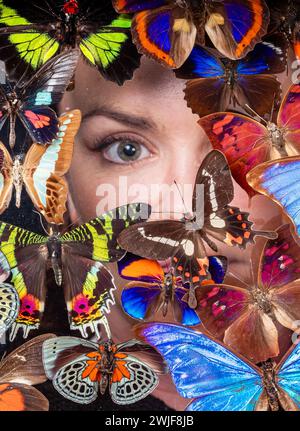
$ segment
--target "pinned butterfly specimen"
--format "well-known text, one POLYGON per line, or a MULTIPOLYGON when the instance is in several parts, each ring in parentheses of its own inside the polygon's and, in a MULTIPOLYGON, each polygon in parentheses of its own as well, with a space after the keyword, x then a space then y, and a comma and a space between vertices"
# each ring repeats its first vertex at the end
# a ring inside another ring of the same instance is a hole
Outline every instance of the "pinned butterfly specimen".
POLYGON ((271 239, 278 237, 275 232, 252 231, 252 222, 248 220, 248 213, 241 212, 239 208, 229 206, 234 197, 234 190, 229 167, 225 157, 220 151, 213 150, 205 157, 198 171, 194 188, 192 208, 193 214, 185 214, 183 220, 173 220, 151 221, 130 227, 123 231, 118 238, 119 245, 127 251, 142 257, 157 260, 165 260, 172 257, 172 266, 174 266, 175 275, 182 277, 183 283, 187 282, 195 286, 210 277, 208 270, 209 262, 205 245, 209 246, 213 251, 218 252, 218 248, 214 240, 220 241, 229 246, 237 246, 243 249, 258 236, 264 236, 271 239))
MULTIPOLYGON (((254 269, 250 282, 238 282, 234 279, 234 284, 207 285, 196 290, 196 294, 198 306, 197 311, 204 326, 212 335, 246 357, 253 362, 257 363, 265 361, 270 358, 277 357, 280 352, 279 342, 285 328, 295 330, 295 321, 300 320, 300 247, 294 239, 290 231, 290 225, 283 225, 277 230, 278 238, 266 242, 262 251, 258 267, 254 269)), ((254 255, 251 262, 254 263, 254 255)))
POLYGON ((11 330, 10 339, 14 338, 19 329, 23 329, 24 339, 30 331, 39 327, 44 308, 46 295, 46 274, 48 267, 53 269, 56 284, 63 287, 69 318, 70 328, 80 330, 82 335, 86 337, 88 328, 99 336, 98 325, 103 324, 109 334, 109 329, 105 314, 109 312, 110 305, 114 303, 113 291, 115 287, 113 277, 101 262, 112 262, 121 258, 124 253, 117 244, 116 238, 124 228, 147 218, 150 213, 150 207, 145 204, 129 204, 105 213, 100 216, 65 233, 60 233, 57 226, 51 224, 48 236, 42 236, 12 225, 0 222, 0 268, 5 272, 11 271, 12 281, 18 293, 21 303, 19 314, 11 330))
POLYGON ((15 202, 17 207, 20 207, 22 189, 24 184, 34 205, 41 213, 45 218, 48 223, 60 224, 64 224, 64 214, 66 210, 66 204, 68 187, 63 175, 65 175, 70 166, 73 152, 74 139, 80 125, 81 118, 81 114, 79 110, 74 110, 62 115, 59 119, 59 128, 55 138, 51 143, 44 146, 34 143, 26 154, 23 163, 23 155, 18 155, 12 158, 9 152, 4 145, 0 142, 0 214, 8 207, 11 200, 13 189, 15 189, 15 202))
POLYGON ((276 34, 272 38, 256 45, 253 51, 248 54, 244 59, 236 61, 219 58, 212 49, 195 46, 190 56, 184 65, 175 72, 177 77, 188 80, 184 91, 188 106, 201 117, 217 112, 228 110, 232 106, 238 106, 242 108, 247 104, 261 116, 271 113, 274 103, 281 96, 281 88, 280 83, 274 75, 285 71, 287 60, 287 42, 285 38, 276 34))
POLYGON ((5 62, 11 77, 20 76, 20 74, 29 69, 35 71, 43 65, 50 59, 60 53, 78 47, 84 59, 91 65, 97 68, 104 77, 121 85, 126 80, 132 78, 133 72, 139 65, 140 56, 131 40, 131 17, 124 15, 118 15, 113 8, 110 0, 34 0, 27 4, 20 0, 0 0, 0 58, 5 62))
POLYGON ((291 221, 296 235, 300 238, 300 191, 299 187, 300 175, 300 156, 296 156, 294 157, 289 157, 279 160, 271 161, 261 164, 250 171, 247 175, 247 180, 251 187, 258 192, 267 196, 280 205, 291 221))
POLYGON ((270 23, 268 33, 280 32, 280 33, 284 34, 287 39, 294 47, 296 55, 298 51, 300 43, 299 33, 300 19, 300 0, 288 0, 283 2, 282 0, 268 0, 268 4, 270 12, 270 23))
POLYGON ((73 50, 68 53, 63 54, 50 61, 38 71, 26 82, 21 81, 15 84, 6 81, 6 84, 0 84, 0 130, 8 119, 10 129, 9 144, 12 149, 15 143, 15 129, 16 119, 18 118, 26 129, 33 141, 40 144, 47 144, 55 138, 58 131, 58 121, 55 111, 48 106, 59 103, 75 71, 78 59, 78 50, 73 50))
POLYGON ((158 384, 158 378, 156 373, 166 373, 166 367, 162 358, 154 349, 137 340, 132 340, 115 345, 111 340, 105 342, 97 343, 73 337, 58 337, 45 342, 43 348, 43 361, 46 374, 53 383, 55 389, 64 397, 74 402, 82 404, 88 404, 96 400, 99 394, 103 396, 108 387, 112 401, 117 404, 124 405, 134 403, 148 396, 158 384))
POLYGON ((264 124, 243 115, 228 112, 224 112, 212 114, 199 120, 199 124, 205 131, 213 147, 223 152, 227 158, 233 177, 248 194, 250 198, 257 193, 248 183, 246 179, 246 174, 257 165, 271 159, 277 159, 288 156, 300 154, 300 85, 292 85, 283 100, 278 114, 276 123, 262 119, 264 124))
POLYGON ((250 51, 266 32, 269 21, 269 11, 264 1, 260 0, 249 1, 245 0, 225 0, 221 1, 203 0, 157 0, 153 1, 127 0, 113 0, 113 5, 119 13, 135 13, 132 24, 132 30, 133 38, 140 52, 151 57, 170 68, 177 68, 181 66, 190 54, 196 41, 201 45, 205 45, 205 30, 217 49, 225 56, 232 59, 237 59, 243 57, 250 51))
POLYGON ((50 334, 46 334, 34 338, 19 347, 5 357, 0 363, 0 411, 48 411, 49 407, 48 399, 38 390, 31 386, 45 382, 47 379, 43 366, 42 357, 42 347, 44 342, 56 336, 50 334))
POLYGON ((20 304, 19 297, 15 289, 11 284, 7 283, 0 283, 0 337, 9 329, 14 322, 18 315, 19 309, 20 304))
POLYGON ((275 411, 280 409, 289 410, 300 410, 300 364, 299 360, 300 350, 300 343, 292 347, 276 366, 272 361, 264 362, 259 368, 221 343, 216 341, 204 334, 187 328, 170 324, 156 323, 145 323, 136 328, 136 333, 139 338, 156 348, 168 364, 173 380, 180 395, 186 398, 195 398, 186 409, 190 411, 264 411, 268 410, 275 411))
MULTIPOLYGON (((174 317, 176 321, 185 325, 191 326, 200 324, 201 322, 194 309, 197 304, 192 304, 195 297, 195 292, 191 295, 191 289, 188 283, 183 284, 180 277, 173 276, 172 268, 163 268, 158 261, 146 259, 127 253, 118 263, 119 274, 124 278, 131 281, 125 287, 122 293, 121 299, 123 308, 126 313, 133 318, 141 320, 148 320, 161 310, 163 317, 166 317, 170 306, 172 307, 174 317)), ((214 256, 209 258, 209 271, 213 276, 213 283, 221 283, 224 279, 227 267, 227 259, 222 256, 214 256)))

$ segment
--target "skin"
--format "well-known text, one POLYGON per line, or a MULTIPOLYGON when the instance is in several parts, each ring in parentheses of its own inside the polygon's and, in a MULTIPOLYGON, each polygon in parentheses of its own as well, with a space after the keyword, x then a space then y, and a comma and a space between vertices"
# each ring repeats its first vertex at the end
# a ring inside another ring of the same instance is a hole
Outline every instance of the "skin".
MULTIPOLYGON (((186 105, 183 92, 184 81, 176 79, 172 71, 167 70, 147 59, 143 59, 141 68, 136 72, 133 80, 120 87, 110 82, 104 81, 97 72, 83 62, 78 67, 75 90, 66 94, 61 105, 61 112, 76 108, 81 109, 83 116, 82 124, 76 139, 72 164, 68 176, 70 190, 69 211, 71 222, 79 224, 95 217, 97 205, 104 199, 102 210, 107 210, 106 197, 96 196, 96 190, 99 185, 105 183, 111 184, 118 191, 118 176, 126 176, 129 186, 133 184, 143 184, 149 187, 151 183, 172 185, 175 179, 179 185, 188 184, 193 185, 200 165, 204 157, 212 149, 204 132, 197 123, 197 118, 186 105), (142 153, 138 160, 122 163, 117 151, 125 140, 142 145, 142 153), (109 143, 110 149, 99 147, 109 143)), ((235 196, 232 204, 250 213, 256 229, 274 229, 282 223, 282 218, 279 208, 264 196, 254 196, 250 208, 247 194, 235 183, 235 196)), ((125 282, 118 277, 115 264, 109 265, 114 275, 118 287, 117 304, 110 313, 109 320, 114 341, 120 342, 133 337, 132 328, 137 322, 129 317, 121 310, 120 295, 125 282)), ((249 246, 245 251, 220 244, 219 253, 227 256, 230 261, 230 271, 245 280, 249 271, 249 260, 254 246, 249 246)), ((183 410, 190 400, 183 399, 177 394, 169 376, 162 376, 159 387, 154 394, 172 408, 179 410, 183 410)), ((161 210, 161 199, 155 197, 151 199, 146 195, 131 200, 121 194, 117 201, 117 206, 133 201, 147 202, 151 204, 154 213, 161 210)), ((169 211, 185 211, 178 190, 175 194, 174 206, 169 211)), ((285 89, 291 83, 287 75, 282 75, 281 79, 285 89)), ((189 208, 191 202, 185 202, 189 208)), ((160 214, 153 214, 153 219, 160 214)), ((209 250, 209 254, 216 254, 209 250)))

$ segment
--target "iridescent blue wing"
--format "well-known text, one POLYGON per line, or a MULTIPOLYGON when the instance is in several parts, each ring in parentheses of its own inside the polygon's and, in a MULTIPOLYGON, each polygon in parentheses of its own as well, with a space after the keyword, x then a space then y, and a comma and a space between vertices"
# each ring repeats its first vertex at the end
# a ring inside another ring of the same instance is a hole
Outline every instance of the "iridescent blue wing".
POLYGON ((228 261, 226 257, 224 256, 209 256, 209 272, 214 283, 219 284, 223 283, 227 271, 228 265, 228 261))
POLYGON ((149 283, 148 287, 144 286, 138 286, 138 282, 137 285, 132 287, 125 288, 122 293, 121 298, 122 305, 125 312, 130 316, 135 319, 143 320, 147 318, 150 314, 150 309, 154 312, 156 311, 158 304, 159 306, 158 300, 161 293, 161 288, 157 285, 153 285, 149 283))
POLYGON ((237 61, 237 70, 238 74, 250 75, 259 74, 275 74, 284 72, 286 66, 288 45, 286 38, 276 33, 275 35, 256 45, 253 51, 251 51, 244 59, 237 61))
POLYGON ((224 76, 225 71, 223 63, 216 57, 212 51, 206 48, 196 45, 193 49, 190 55, 187 60, 183 65, 183 66, 176 70, 175 73, 178 78, 186 79, 203 78, 207 78, 220 77, 224 76))
POLYGON ((180 395, 187 398, 198 398, 190 406, 190 410, 236 410, 240 409, 247 410, 254 410, 257 402, 262 392, 262 383, 260 370, 254 366, 252 366, 229 350, 223 345, 196 331, 175 325, 158 323, 143 324, 136 328, 136 336, 156 348, 162 355, 168 364, 173 380, 180 395))
POLYGON ((187 294, 188 290, 181 288, 176 288, 174 294, 174 301, 173 305, 174 309, 174 316, 177 321, 182 324, 188 326, 193 326, 197 325, 201 323, 201 321, 194 309, 192 309, 188 304, 183 298, 187 294))
POLYGON ((278 381, 279 386, 286 392, 296 405, 299 410, 300 408, 300 342, 293 348, 292 348, 278 365, 278 371, 277 375, 278 381))
POLYGON ((300 237, 300 190, 299 186, 300 176, 300 156, 296 156, 268 162, 261 164, 248 173, 247 178, 248 183, 258 192, 263 194, 269 197, 279 204, 287 214, 293 223, 296 234, 300 237))

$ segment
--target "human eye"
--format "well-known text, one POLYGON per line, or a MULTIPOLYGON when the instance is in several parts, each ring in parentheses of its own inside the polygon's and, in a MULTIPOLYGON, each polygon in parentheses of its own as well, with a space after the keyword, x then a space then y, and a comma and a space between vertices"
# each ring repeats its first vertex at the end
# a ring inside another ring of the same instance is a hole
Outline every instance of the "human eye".
POLYGON ((153 154, 148 145, 142 138, 132 135, 116 135, 103 139, 99 144, 97 149, 101 151, 103 158, 112 163, 121 164, 132 164, 150 158, 153 154))

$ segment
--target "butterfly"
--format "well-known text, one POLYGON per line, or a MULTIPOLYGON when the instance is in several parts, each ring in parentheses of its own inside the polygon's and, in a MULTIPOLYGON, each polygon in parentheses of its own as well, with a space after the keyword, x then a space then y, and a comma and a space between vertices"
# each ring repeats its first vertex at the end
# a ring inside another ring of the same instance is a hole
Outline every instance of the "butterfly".
POLYGON ((202 45, 205 45, 205 30, 215 46, 223 55, 232 59, 237 59, 243 57, 250 51, 266 32, 269 21, 269 10, 263 0, 248 1, 244 0, 224 0, 220 2, 208 0, 157 0, 153 1, 127 0, 113 0, 114 7, 120 13, 135 13, 132 24, 132 34, 139 51, 157 60, 164 65, 173 68, 178 68, 183 64, 191 52, 196 41, 202 45))
POLYGON ((10 337, 12 341, 20 328, 25 339, 30 331, 39 327, 44 308, 46 293, 46 272, 49 267, 53 270, 57 286, 63 285, 71 330, 80 330, 83 337, 87 337, 87 328, 99 335, 98 324, 103 324, 109 334, 109 329, 105 314, 109 312, 110 305, 114 304, 113 291, 116 289, 112 275, 101 262, 112 262, 121 258, 125 252, 118 245, 116 239, 121 230, 132 224, 137 223, 147 218, 151 208, 145 204, 129 204, 107 212, 96 218, 65 233, 60 233, 57 226, 51 224, 48 236, 40 235, 6 223, 0 222, 0 267, 3 272, 11 272, 12 282, 18 293, 21 302, 19 314, 11 330, 10 337))
POLYGON ((250 171, 247 175, 247 180, 251 187, 258 192, 267 196, 280 205, 291 221, 296 235, 300 238, 300 195, 299 191, 300 171, 300 156, 296 156, 294 157, 289 157, 278 160, 266 162, 259 165, 250 171))
POLYGON ((46 374, 52 382, 55 389, 64 397, 74 402, 82 404, 89 404, 98 398, 98 392, 103 396, 108 387, 113 403, 123 405, 134 403, 148 396, 158 385, 157 373, 166 373, 166 366, 160 355, 152 348, 137 340, 132 340, 119 344, 115 344, 110 340, 101 343, 97 343, 73 337, 58 337, 44 341, 43 349, 43 361, 46 374))
POLYGON ((104 77, 121 85, 128 79, 132 78, 133 72, 139 65, 140 57, 132 41, 130 32, 131 20, 129 16, 116 14, 111 4, 111 0, 67 0, 62 1, 50 0, 34 0, 27 4, 20 0, 0 0, 1 9, 0 16, 0 57, 5 63, 11 77, 18 76, 26 70, 36 70, 54 56, 71 48, 78 47, 84 59, 91 65, 97 68, 104 77))
POLYGON ((220 151, 213 150, 204 159, 198 171, 194 187, 192 208, 193 214, 186 214, 182 220, 171 220, 151 221, 127 228, 118 236, 118 242, 124 250, 142 257, 157 260, 165 260, 171 257, 175 275, 181 276, 183 281, 195 285, 209 277, 208 270, 209 261, 205 247, 205 242, 213 251, 218 252, 215 239, 224 243, 229 246, 239 246, 242 250, 258 236, 264 236, 271 239, 278 236, 273 232, 252 231, 252 222, 248 220, 248 213, 242 212, 237 208, 229 205, 234 197, 234 190, 229 167, 225 157, 220 151))
POLYGON ((25 156, 24 162, 22 161, 24 156, 20 154, 12 158, 9 152, 4 145, 0 141, 0 214, 8 207, 11 200, 13 189, 15 189, 16 194, 15 199, 16 207, 20 207, 22 189, 24 184, 31 199, 38 211, 40 211, 48 223, 63 224, 65 219, 63 217, 66 210, 66 203, 68 187, 63 175, 65 175, 70 166, 73 152, 74 139, 80 125, 81 118, 81 114, 79 110, 74 110, 62 115, 59 119, 59 127, 55 138, 51 143, 44 146, 37 144, 33 144, 25 156))
POLYGON ((268 30, 268 33, 273 34, 271 33, 278 32, 284 34, 288 41, 290 41, 294 48, 297 57, 300 43, 299 31, 300 19, 300 0, 288 0, 283 2, 282 0, 268 0, 268 4, 270 12, 270 22, 268 30))
MULTIPOLYGON (((191 289, 188 283, 183 284, 180 277, 175 277, 170 267, 163 268, 159 262, 152 260, 143 258, 127 253, 118 263, 118 268, 120 276, 131 281, 127 284, 122 292, 121 300, 124 311, 133 318, 141 320, 148 320, 154 316, 157 312, 162 311, 163 318, 167 316, 169 306, 171 305, 174 317, 177 322, 190 326, 197 325, 202 323, 193 308, 198 304, 194 304, 195 292, 191 293, 191 289)), ((213 256, 209 258, 209 272, 212 276, 215 283, 222 282, 225 276, 227 267, 227 259, 222 256, 213 256)))
POLYGON ((15 289, 11 284, 7 283, 0 283, 0 337, 9 329, 16 319, 18 315, 19 311, 20 302, 19 297, 15 289))
POLYGON ((278 159, 283 157, 296 155, 300 153, 300 84, 291 85, 283 100, 277 118, 276 122, 262 120, 265 124, 259 122, 243 115, 228 112, 224 112, 212 114, 199 120, 199 124, 205 131, 213 147, 223 152, 227 158, 233 177, 251 198, 257 193, 248 183, 246 179, 246 174, 257 165, 271 159, 278 159))
MULTIPOLYGON (((260 259, 256 269, 254 265, 254 255, 251 260, 254 270, 250 282, 236 283, 203 286, 196 290, 196 294, 198 306, 196 310, 205 328, 215 337, 246 357, 253 362, 257 363, 265 361, 270 358, 277 357, 280 352, 279 342, 285 328, 294 330, 295 321, 300 320, 300 248, 290 232, 290 225, 284 225, 276 230, 279 238, 266 242, 261 252, 260 259)), ((259 253, 256 247, 254 254, 259 253)))
POLYGON ((25 343, 6 356, 0 363, 0 411, 48 411, 49 405, 47 398, 38 390, 31 386, 45 382, 47 378, 44 371, 42 359, 42 348, 44 341, 48 340, 55 336, 51 334, 45 334, 40 336, 36 337, 25 343))
POLYGON ((271 361, 266 362, 259 368, 221 343, 202 333, 184 327, 171 324, 157 323, 145 323, 136 328, 136 336, 156 348, 168 364, 173 380, 180 395, 186 398, 195 398, 186 409, 190 411, 251 411, 258 410, 263 411, 270 410, 275 411, 281 408, 285 410, 300 410, 299 386, 300 368, 299 358, 300 350, 300 344, 291 347, 282 360, 276 365, 271 361))
POLYGON ((275 34, 272 38, 256 45, 253 51, 241 60, 235 61, 219 58, 213 50, 196 45, 191 54, 183 66, 175 71, 177 77, 188 80, 184 91, 188 106, 201 117, 217 112, 228 110, 232 106, 239 106, 243 108, 247 103, 261 116, 271 112, 274 102, 281 96, 281 88, 280 83, 274 75, 285 70, 287 62, 287 50, 288 46, 285 38, 275 34))
POLYGON ((16 140, 15 129, 16 118, 18 118, 26 129, 33 141, 40 144, 47 144, 53 140, 58 132, 58 120, 55 111, 48 106, 59 103, 74 73, 78 59, 78 50, 73 50, 69 52, 61 55, 50 61, 40 69, 26 82, 21 81, 15 84, 13 84, 6 80, 6 84, 0 84, 0 131, 8 118, 10 122, 9 146, 13 148, 16 140))

